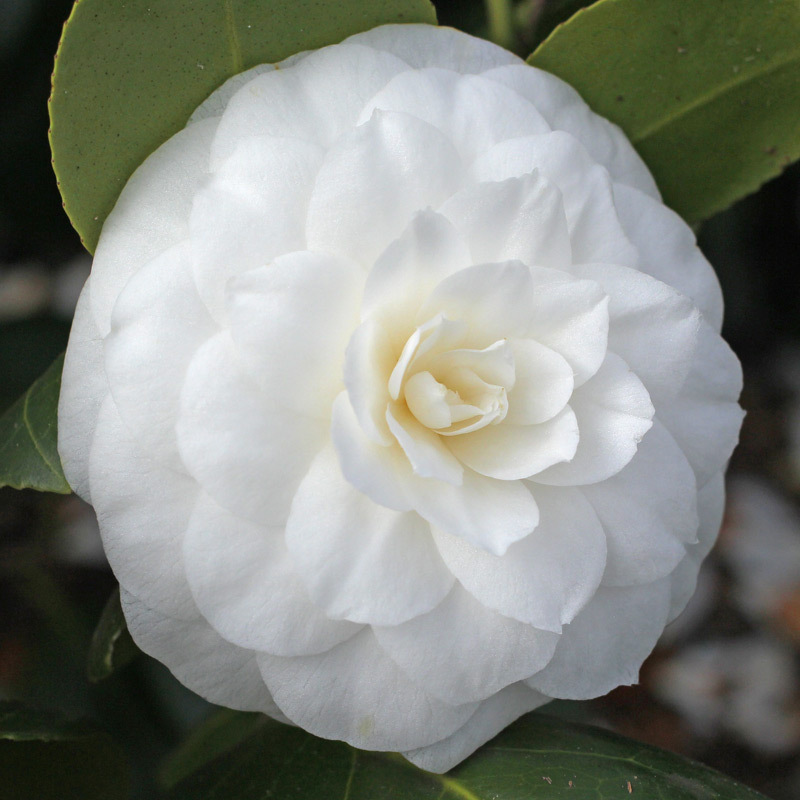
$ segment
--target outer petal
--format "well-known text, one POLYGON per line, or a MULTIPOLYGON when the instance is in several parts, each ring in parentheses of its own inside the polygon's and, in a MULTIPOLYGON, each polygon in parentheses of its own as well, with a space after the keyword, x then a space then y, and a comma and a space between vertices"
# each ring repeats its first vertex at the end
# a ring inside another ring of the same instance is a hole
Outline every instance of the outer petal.
POLYGON ((260 524, 282 525, 287 517, 292 496, 316 452, 323 446, 325 439, 325 422, 285 410, 265 398, 254 381, 243 371, 228 334, 223 331, 200 348, 189 367, 181 398, 181 411, 177 424, 178 445, 187 469, 217 502, 237 514, 260 524))
POLYGON ((150 608, 123 587, 121 593, 122 606, 131 635, 142 650, 165 664, 184 685, 211 702, 239 710, 260 711, 280 720, 286 720, 272 699, 261 677, 254 653, 237 647, 224 640, 200 616, 185 620, 176 620, 150 608))
POLYGON ((406 758, 420 768, 437 773, 444 773, 456 765, 521 716, 549 702, 551 698, 546 697, 534 691, 521 682, 505 688, 497 694, 483 701, 478 709, 465 725, 450 736, 432 745, 403 753, 406 758))
POLYGON ((492 148, 474 162, 470 172, 477 181, 499 181, 537 170, 561 191, 569 227, 574 262, 604 262, 636 267, 639 260, 638 252, 627 236, 619 220, 614 203, 613 185, 607 170, 592 159, 581 144, 571 135, 560 130, 547 134, 534 135, 504 141, 492 148))
POLYGON ((180 394, 187 368, 197 349, 218 330, 197 293, 192 274, 189 244, 183 242, 162 253, 132 277, 121 293, 114 307, 110 333, 103 342, 106 374, 118 411, 129 428, 136 433, 140 445, 153 459, 182 470, 175 432, 175 422, 179 412, 180 394))
POLYGON ((424 68, 399 73, 368 102, 359 118, 359 124, 367 121, 376 109, 411 114, 433 125, 452 141, 464 161, 468 163, 499 141, 534 133, 546 133, 551 130, 534 105, 513 92, 475 75, 465 75, 454 71, 437 68, 424 68), (475 114, 475 109, 482 109, 480 114, 475 114))
POLYGON ((522 64, 496 67, 483 73, 483 77, 497 82, 514 90, 534 104, 553 129, 566 131, 579 140, 596 162, 605 165, 614 181, 633 187, 659 201, 660 195, 650 172, 621 129, 604 118, 594 113, 576 91, 566 83, 551 73, 522 64))
POLYGON ((619 685, 629 685, 637 681, 640 666, 653 649, 665 625, 669 606, 670 586, 668 578, 655 583, 633 587, 601 587, 591 601, 564 630, 550 664, 526 682, 532 688, 554 698, 573 699, 586 699, 604 694, 619 685))
POLYGON ((569 488, 559 489, 536 487, 536 497, 541 516, 538 527, 529 536, 509 547, 503 556, 495 556, 469 544, 462 539, 434 530, 435 540, 445 562, 463 586, 482 604, 512 618, 547 631, 560 632, 562 625, 569 623, 594 594, 601 580, 606 560, 605 534, 594 511, 578 490, 569 488))
POLYGON ((148 452, 140 448, 122 422, 110 395, 101 407, 90 455, 89 474, 93 504, 97 515, 106 555, 120 583, 163 613, 176 618, 188 619, 197 613, 184 572, 181 554, 181 542, 197 499, 197 485, 192 479, 171 470, 152 460, 148 452))
POLYGON ((326 651, 358 632, 360 626, 328 619, 311 601, 286 548, 283 529, 254 525, 221 508, 205 495, 201 495, 183 541, 183 556, 188 580, 198 607, 205 618, 226 640, 240 647, 285 656, 304 655, 326 651))
POLYGON ((191 212, 190 227, 195 276, 200 294, 215 318, 225 323, 225 291, 228 278, 265 265, 278 256, 288 252, 306 249, 305 220, 312 189, 324 152, 316 145, 302 140, 263 137, 244 140, 212 175, 208 183, 196 192, 191 212))
POLYGON ((574 392, 569 404, 577 416, 580 439, 574 458, 568 462, 556 464, 532 477, 537 482, 553 485, 574 486, 600 482, 617 473, 634 458, 639 443, 651 427, 654 409, 644 385, 630 370, 625 362, 613 353, 609 353, 603 365, 593 378, 574 392))
POLYGON ((604 585, 624 586, 649 583, 670 574, 686 555, 684 544, 696 541, 698 524, 695 477, 686 457, 663 426, 656 420, 651 430, 642 441, 633 460, 619 473, 598 484, 583 486, 581 490, 595 510, 606 532, 608 548, 608 562, 603 581, 604 585))
POLYGON ((227 311, 233 343, 252 376, 259 382, 270 401, 280 407, 328 420, 333 400, 343 387, 342 374, 344 355, 349 337, 358 323, 358 306, 364 277, 354 265, 321 254, 298 252, 279 257, 272 265, 254 270, 231 280, 227 294, 227 311))
POLYGON ((716 274, 697 246, 693 232, 681 217, 665 205, 635 189, 617 184, 614 188, 614 199, 619 218, 628 236, 638 249, 640 256, 640 269, 677 289, 683 294, 691 298, 702 312, 710 325, 718 332, 721 328, 723 308, 722 294, 716 274))
POLYGON ((102 335, 108 334, 112 306, 121 290, 131 276, 147 262, 173 245, 187 238, 189 233, 188 222, 193 198, 207 175, 210 144, 219 120, 209 119, 194 124, 177 133, 150 156, 133 174, 121 193, 114 208, 105 221, 93 263, 91 288, 92 306, 98 328, 102 335))
POLYGON ((670 575, 672 594, 669 621, 673 620, 682 612, 695 590, 701 563, 711 550, 719 532, 725 508, 725 486, 723 473, 719 472, 708 481, 698 492, 698 511, 700 520, 697 543, 688 545, 686 557, 670 575))
POLYGON ((667 285, 637 270, 614 265, 585 264, 573 266, 573 271, 582 277, 596 281, 609 296, 610 325, 608 346, 611 351, 622 357, 646 387, 654 402, 658 405, 660 401, 669 402, 680 389, 690 369, 701 319, 700 313, 690 300, 667 285))
POLYGON ((328 152, 314 187, 307 218, 307 237, 309 249, 328 252, 353 260, 368 268, 388 245, 401 234, 417 211, 428 206, 438 206, 456 189, 462 172, 459 158, 453 146, 443 134, 431 126, 410 115, 387 112, 376 112, 368 122, 344 134, 328 152))
POLYGON ((556 268, 567 268, 572 262, 570 236, 561 195, 557 187, 535 171, 516 178, 470 186, 457 193, 439 209, 454 224, 466 239, 475 263, 518 260, 529 266, 535 265, 556 268))
POLYGON ((373 750, 403 750, 432 743, 451 734, 465 723, 478 707, 474 703, 452 706, 435 699, 420 686, 411 682, 379 646, 370 630, 366 629, 355 637, 324 654, 286 659, 265 655, 259 655, 259 663, 265 682, 279 707, 288 718, 311 733, 324 738, 342 739, 356 747, 373 750))
POLYGON ((89 479, 89 464, 90 448, 102 402, 109 392, 108 384, 103 367, 103 343, 92 312, 90 278, 84 286, 77 304, 62 374, 58 413, 58 449, 65 475, 72 489, 85 500, 91 502, 89 479))
POLYGON ((444 598, 452 586, 453 578, 442 562, 433 543, 428 524, 414 513, 401 513, 379 506, 343 479, 334 447, 327 447, 318 455, 296 493, 286 529, 286 541, 299 575, 314 601, 331 618, 378 625, 396 625, 432 609, 444 598))
POLYGON ((737 442, 744 413, 737 402, 742 386, 741 366, 728 345, 704 322, 699 329, 697 346, 691 370, 678 395, 659 410, 659 418, 671 433, 691 463, 697 476, 698 485, 704 485, 710 478, 723 469, 737 442))
POLYGON ((528 677, 544 667, 552 656, 559 638, 558 634, 540 630, 487 609, 457 584, 445 600, 428 613, 397 626, 373 628, 378 641, 394 661, 419 685, 446 702, 458 704, 487 698, 514 682, 528 677))
POLYGON ((439 67, 465 74, 476 74, 500 65, 511 64, 523 64, 522 60, 505 50, 482 39, 476 38, 452 28, 418 24, 386 25, 349 37, 344 42, 362 44, 392 54, 402 59, 413 68, 439 67))
POLYGON ((350 42, 346 47, 324 48, 281 63, 278 69, 259 76, 248 82, 230 99, 212 149, 213 160, 215 165, 231 155, 240 142, 248 138, 262 136, 299 138, 328 148, 339 135, 353 127, 360 112, 367 101, 398 72, 408 69, 408 65, 391 54, 350 42))
POLYGON ((465 435, 450 437, 447 442, 452 453, 465 464, 480 474, 506 481, 512 481, 536 475, 554 464, 570 461, 575 455, 580 439, 577 418, 571 408, 567 407, 562 412, 546 422, 534 425, 515 425, 503 423, 486 427, 465 435))

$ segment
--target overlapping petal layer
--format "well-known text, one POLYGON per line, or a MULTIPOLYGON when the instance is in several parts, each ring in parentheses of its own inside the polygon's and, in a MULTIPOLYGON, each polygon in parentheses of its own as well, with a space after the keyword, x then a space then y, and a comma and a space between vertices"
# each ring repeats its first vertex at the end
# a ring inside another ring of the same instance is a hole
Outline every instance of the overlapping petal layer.
POLYGON ((687 226, 662 204, 650 174, 620 130, 592 113, 571 88, 494 46, 449 29, 392 25, 237 76, 222 87, 134 174, 106 223, 75 320, 64 371, 59 428, 61 455, 70 484, 94 505, 134 639, 190 687, 214 702, 259 711, 363 748, 399 750, 425 769, 445 771, 522 713, 555 698, 587 698, 633 680, 664 626, 686 603, 719 524, 724 495, 722 473, 741 424, 739 364, 718 335, 722 312, 718 284, 687 226))

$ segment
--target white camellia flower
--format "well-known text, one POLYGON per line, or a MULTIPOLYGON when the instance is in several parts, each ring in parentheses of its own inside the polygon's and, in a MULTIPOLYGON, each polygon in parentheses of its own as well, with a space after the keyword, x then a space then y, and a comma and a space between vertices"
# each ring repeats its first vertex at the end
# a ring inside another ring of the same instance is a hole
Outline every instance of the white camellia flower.
POLYGON ((447 770, 521 714, 554 698, 589 698, 636 679, 640 664, 693 591, 699 563, 716 537, 723 506, 723 471, 741 426, 739 363, 719 335, 723 308, 718 283, 687 225, 662 203, 652 177, 618 127, 595 115, 569 86, 495 46, 450 29, 413 25, 383 27, 233 78, 135 172, 105 225, 77 312, 65 365, 59 417, 60 451, 70 484, 96 508, 109 560, 122 586, 123 605, 134 640, 192 689, 217 704, 260 711, 359 748, 399 751, 430 771, 447 770))

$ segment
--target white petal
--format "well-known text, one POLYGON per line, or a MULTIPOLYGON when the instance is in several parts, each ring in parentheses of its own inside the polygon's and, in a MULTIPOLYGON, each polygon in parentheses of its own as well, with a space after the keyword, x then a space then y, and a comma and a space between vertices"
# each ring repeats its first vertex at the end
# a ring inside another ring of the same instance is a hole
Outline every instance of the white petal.
POLYGON ((718 536, 725 509, 725 493, 724 472, 718 472, 700 490, 697 497, 699 518, 698 543, 688 545, 686 557, 671 574, 672 594, 669 622, 674 620, 683 610, 694 593, 701 564, 712 548, 718 536))
POLYGON ((360 626, 328 619, 311 601, 286 548, 283 529, 259 526, 241 519, 220 507, 206 496, 201 496, 190 521, 183 545, 183 556, 188 580, 198 607, 205 618, 226 640, 238 646, 284 656, 292 656, 323 652, 358 632, 360 626))
POLYGON ((326 447, 316 458, 296 493, 286 529, 286 542, 300 576, 315 603, 331 618, 371 624, 394 625, 428 611, 440 602, 452 586, 453 578, 437 554, 428 524, 414 513, 400 513, 378 505, 365 495, 357 491, 343 478, 334 448, 326 447))
POLYGON ((415 474, 424 478, 434 478, 459 487, 463 481, 463 468, 459 462, 445 445, 438 434, 420 424, 404 405, 393 403, 386 413, 387 423, 393 435, 407 456, 415 474))
POLYGON ((370 317, 355 329, 346 347, 343 378, 352 410, 365 434, 373 441, 387 447, 392 441, 385 417, 390 397, 388 385, 396 364, 397 345, 381 319, 370 317))
POLYGON ((418 24, 396 24, 381 26, 347 38, 345 42, 360 44, 393 54, 402 59, 413 68, 438 67, 451 69, 463 74, 476 74, 493 67, 508 64, 522 64, 522 60, 500 47, 452 28, 418 24))
POLYGON ((154 459, 181 470, 174 425, 179 411, 180 394, 187 368, 198 348, 219 330, 199 297, 193 280, 189 245, 184 241, 159 255, 131 278, 115 304, 111 321, 111 331, 104 341, 105 368, 111 392, 124 423, 136 434, 140 445, 154 459))
POLYGON ((741 366, 731 349, 707 323, 700 326, 693 365, 677 397, 659 409, 659 418, 671 433, 693 466, 699 485, 703 485, 726 464, 737 442, 744 413, 737 402, 742 386, 741 366))
POLYGON ((527 678, 544 667, 552 656, 559 638, 558 634, 539 630, 486 608, 457 584, 444 601, 428 613, 397 626, 373 628, 378 641, 390 656, 411 678, 432 694, 449 703, 458 704, 487 698, 514 682, 527 678))
POLYGON ((601 580, 606 560, 605 536, 601 525, 588 501, 576 489, 536 487, 536 501, 540 509, 540 522, 532 533, 510 547, 504 555, 496 556, 469 544, 462 539, 434 530, 434 537, 445 562, 463 586, 482 604, 505 615, 544 630, 560 632, 562 625, 569 623, 594 594, 601 580))
POLYGON ((306 249, 305 220, 313 185, 323 157, 323 151, 317 146, 301 140, 262 137, 248 139, 241 143, 212 176, 208 183, 196 192, 190 218, 190 227, 195 276, 201 297, 218 320, 225 322, 225 290, 228 279, 235 275, 263 266, 284 253, 306 249))
POLYGON ((578 263, 595 261, 636 267, 639 259, 638 252, 627 236, 619 220, 614 202, 612 181, 606 169, 593 160, 575 137, 562 131, 555 131, 549 134, 533 135, 501 142, 475 161, 471 169, 472 178, 479 181, 498 181, 523 175, 537 170, 561 191, 571 239, 573 262, 578 263))
POLYGON ((539 512, 537 504, 527 487, 519 481, 499 481, 465 469, 462 485, 456 487, 440 481, 412 476, 407 480, 407 495, 416 511, 435 527, 488 553, 503 555, 510 545, 529 535, 539 523, 539 512))
POLYGON ((435 773, 444 773, 456 765, 524 714, 547 703, 551 700, 521 683, 517 683, 506 688, 497 694, 483 701, 472 717, 458 730, 450 736, 430 746, 403 753, 404 757, 420 768, 435 773))
POLYGON ((259 76, 245 84, 229 101, 212 148, 215 166, 229 156, 241 142, 248 138, 263 136, 299 138, 327 148, 343 132, 353 127, 364 104, 397 73, 409 68, 402 60, 387 53, 353 43, 345 47, 325 48, 282 63, 278 69, 259 76))
POLYGON ((270 400, 278 406, 328 420, 333 400, 343 387, 343 361, 348 339, 358 323, 358 310, 363 274, 353 265, 321 254, 298 252, 280 257, 272 264, 241 275, 230 281, 227 294, 227 312, 232 338, 239 354, 270 400))
POLYGON ((452 222, 465 238, 471 251, 474 263, 518 260, 529 266, 544 266, 554 268, 566 268, 572 263, 571 242, 561 194, 556 186, 536 171, 518 177, 491 183, 481 183, 467 187, 448 200, 439 210, 452 222))
POLYGON ((343 475, 355 488, 369 496, 375 502, 396 510, 415 510, 430 523, 493 553, 503 553, 509 545, 530 533, 538 523, 539 515, 537 505, 527 487, 519 482, 497 481, 465 469, 462 485, 456 486, 431 478, 424 478, 414 475, 407 458, 398 445, 382 446, 371 441, 359 426, 346 395, 342 393, 334 404, 331 432, 343 475))
POLYGON ((93 505, 97 515, 106 556, 120 583, 168 616, 187 619, 198 612, 185 577, 181 553, 181 543, 197 499, 197 485, 193 480, 152 460, 149 453, 138 446, 119 416, 112 398, 108 395, 101 407, 89 460, 89 473, 93 505))
POLYGON ((654 180, 643 161, 620 128, 592 111, 576 91, 564 81, 549 72, 528 66, 515 64, 495 68, 484 73, 483 77, 513 89, 521 95, 531 101, 553 129, 566 131, 578 139, 594 160, 606 167, 614 181, 636 188, 659 201, 660 196, 654 180))
POLYGON ((621 358, 609 352, 601 368, 587 383, 575 390, 569 403, 577 418, 580 440, 574 458, 569 462, 559 463, 536 475, 532 480, 551 485, 581 485, 599 482, 617 473, 631 461, 640 442, 652 425, 654 410, 647 389, 621 358))
POLYGON ((610 298, 609 311, 610 319, 608 348, 623 358, 647 388, 655 403, 671 400, 681 387, 689 371, 701 320, 700 313, 690 300, 667 285, 637 270, 608 264, 585 264, 572 267, 575 274, 598 283, 610 298))
POLYGON ((105 220, 93 263, 91 288, 92 306, 98 328, 102 335, 108 334, 112 306, 122 288, 133 274, 153 258, 189 236, 189 219, 193 197, 207 176, 209 148, 219 120, 212 119, 196 123, 176 134, 151 155, 133 174, 122 191, 113 210, 105 220))
POLYGON ((665 626, 669 604, 669 579, 663 579, 647 585, 630 587, 601 587, 591 601, 564 630, 553 657, 546 667, 527 681, 528 686, 551 697, 567 699, 586 699, 603 695, 619 685, 630 685, 637 682, 640 667, 655 645, 665 626))
POLYGON ((420 309, 417 319, 420 324, 442 313, 447 320, 462 320, 470 326, 470 340, 473 346, 485 347, 501 339, 520 334, 529 323, 533 298, 533 284, 529 268, 517 260, 500 264, 482 264, 462 270, 443 280, 434 290, 420 309))
POLYGON ((424 688, 410 681, 378 645, 371 631, 365 630, 325 654, 287 659, 265 655, 259 655, 259 662, 265 682, 283 713, 296 724, 317 736, 342 740, 362 749, 396 751, 426 745, 443 738, 462 726, 478 707, 472 703, 456 706, 445 704, 429 695, 424 688))
POLYGON ((285 719, 271 697, 260 674, 254 653, 235 646, 224 640, 200 616, 187 620, 176 620, 150 608, 123 587, 121 591, 121 600, 129 631, 137 645, 145 652, 165 664, 180 682, 210 702, 245 711, 260 711, 280 720, 285 719))
POLYGON ((603 584, 622 586, 649 583, 670 574, 687 553, 684 544, 695 541, 698 525, 695 477, 690 465, 672 437, 656 419, 652 428, 644 438, 631 462, 622 471, 600 483, 582 487, 582 491, 594 508, 606 532, 608 548, 608 563, 603 584))
MULTIPOLYGON (((427 208, 416 214, 407 228, 380 256, 370 271, 365 285, 362 309, 364 317, 378 315, 389 330, 408 325, 408 321, 414 319, 423 300, 438 283, 449 275, 472 264, 470 252, 463 238, 445 217, 427 208)), ((403 330, 406 336, 410 333, 406 326, 403 330)))
POLYGON ((691 298, 702 312, 710 325, 719 333, 722 324, 723 304, 722 294, 716 274, 697 246, 695 236, 691 229, 681 217, 665 205, 635 189, 618 185, 614 189, 615 204, 619 218, 628 236, 638 249, 640 256, 639 269, 674 287, 683 294, 691 298))
POLYGON ((460 160, 452 144, 435 128, 410 115, 376 111, 370 120, 340 137, 327 153, 313 191, 307 218, 308 249, 328 252, 351 259, 368 268, 388 245, 403 232, 416 212, 426 207, 439 205, 457 188, 461 175, 460 160))
POLYGON ((75 312, 62 374, 58 411, 58 450, 66 478, 73 490, 85 500, 91 502, 89 479, 89 462, 90 448, 102 402, 109 392, 108 384, 103 365, 103 343, 92 312, 90 278, 82 290, 75 312))
POLYGON ((359 491, 371 497, 374 502, 395 510, 407 511, 413 508, 406 489, 406 483, 411 472, 410 464, 398 444, 391 442, 387 445, 379 444, 369 437, 361 425, 346 392, 342 392, 335 400, 332 411, 331 428, 331 438, 338 455, 342 473, 349 483, 359 491))
POLYGON ((532 339, 510 339, 509 344, 513 354, 516 375, 514 387, 508 394, 509 409, 505 419, 506 424, 521 425, 532 425, 548 421, 564 409, 572 393, 574 386, 573 371, 566 359, 555 351, 532 339))
POLYGON ((262 394, 258 386, 243 370, 227 332, 221 332, 200 348, 189 366, 181 397, 181 410, 177 425, 178 446, 186 468, 217 502, 235 513, 258 523, 281 525, 286 521, 292 496, 315 454, 324 444, 326 434, 324 421, 302 416, 278 407, 262 394))
POLYGON ((189 125, 204 119, 221 117, 229 104, 231 99, 239 90, 243 86, 259 75, 275 70, 276 66, 272 64, 261 64, 231 76, 195 109, 188 121, 189 125))
POLYGON ((481 77, 438 68, 424 68, 400 73, 390 80, 367 104, 360 114, 358 125, 368 120, 375 110, 409 113, 434 126, 452 141, 465 163, 469 163, 497 142, 507 139, 535 133, 546 133, 551 130, 534 105, 516 93, 481 77))
POLYGON ((571 408, 567 407, 552 419, 536 425, 514 425, 507 423, 488 426, 467 434, 450 437, 447 442, 452 453, 462 462, 480 474, 506 481, 512 481, 537 475, 552 465, 571 460, 575 455, 580 439, 577 419, 571 408))
POLYGON ((564 357, 573 370, 575 387, 580 386, 596 373, 606 356, 609 327, 608 298, 596 282, 575 279, 560 271, 538 268, 532 271, 534 284, 533 303, 525 336, 551 348, 564 357))

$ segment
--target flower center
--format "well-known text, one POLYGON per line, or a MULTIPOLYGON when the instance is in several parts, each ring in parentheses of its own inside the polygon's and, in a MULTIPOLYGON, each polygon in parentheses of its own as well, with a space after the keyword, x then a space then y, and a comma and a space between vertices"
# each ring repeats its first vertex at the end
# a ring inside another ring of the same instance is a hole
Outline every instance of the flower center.
POLYGON ((424 426, 446 436, 463 434, 503 421, 508 411, 508 393, 515 383, 514 359, 507 341, 503 338, 482 349, 459 348, 466 336, 467 326, 464 322, 452 321, 440 314, 416 329, 406 343, 388 382, 390 396, 396 401, 404 400, 410 412, 424 426))

